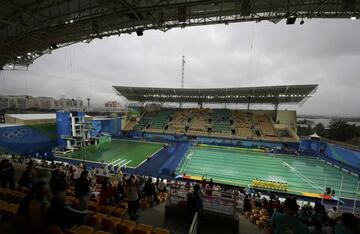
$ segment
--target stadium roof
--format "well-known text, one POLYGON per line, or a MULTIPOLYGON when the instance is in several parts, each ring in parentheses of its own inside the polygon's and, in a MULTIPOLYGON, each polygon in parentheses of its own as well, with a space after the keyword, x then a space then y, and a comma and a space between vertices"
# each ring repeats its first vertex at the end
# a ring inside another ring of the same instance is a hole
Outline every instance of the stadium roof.
POLYGON ((131 1, 89 0, 7 0, 1 1, 0 14, 0 69, 16 69, 30 65, 33 61, 44 54, 49 54, 53 50, 79 42, 89 43, 92 39, 135 32, 140 36, 147 30, 157 30, 166 31, 175 27, 186 27, 198 25, 225 24, 236 22, 267 20, 276 23, 283 19, 288 19, 286 23, 295 24, 295 19, 330 18, 360 18, 360 2, 356 0, 334 0, 330 1, 318 0, 259 0, 255 1, 247 0, 238 1, 230 0, 178 0, 156 1, 143 0, 131 1))
MULTIPOLYGON (((56 118, 56 113, 39 113, 35 114, 6 114, 6 115, 16 119, 23 120, 55 120, 56 118)), ((86 115, 84 116, 87 118, 91 117, 92 116, 86 115)))
POLYGON ((141 87, 113 86, 117 94, 125 98, 129 101, 148 102, 179 103, 226 103, 233 104, 237 103, 266 104, 302 104, 316 92, 318 85, 310 84, 312 85, 298 85, 276 86, 252 87, 226 88, 212 88, 200 89, 178 88, 163 88, 141 87))
POLYGON ((52 119, 56 119, 56 114, 54 113, 41 113, 37 114, 5 114, 13 118, 19 119, 22 120, 41 120, 52 119))

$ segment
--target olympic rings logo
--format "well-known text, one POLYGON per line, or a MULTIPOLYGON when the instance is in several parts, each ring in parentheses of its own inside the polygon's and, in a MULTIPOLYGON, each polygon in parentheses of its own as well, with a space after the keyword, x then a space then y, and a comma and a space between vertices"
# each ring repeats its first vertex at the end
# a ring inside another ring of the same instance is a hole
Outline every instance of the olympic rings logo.
POLYGON ((2 133, 2 137, 6 139, 12 140, 13 139, 18 139, 22 138, 28 134, 28 130, 26 129, 21 129, 17 130, 13 129, 15 130, 7 130, 2 133))

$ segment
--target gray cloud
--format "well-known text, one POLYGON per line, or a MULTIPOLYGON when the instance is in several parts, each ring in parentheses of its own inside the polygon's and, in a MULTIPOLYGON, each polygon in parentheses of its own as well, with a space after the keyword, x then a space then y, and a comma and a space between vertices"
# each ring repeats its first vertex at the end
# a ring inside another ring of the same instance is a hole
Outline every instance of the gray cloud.
POLYGON ((91 97, 94 103, 100 105, 109 100, 120 100, 114 93, 111 86, 116 85, 171 87, 180 87, 181 63, 181 56, 186 55, 185 76, 185 87, 216 87, 255 86, 319 83, 319 91, 301 107, 293 106, 300 113, 313 114, 360 115, 360 108, 358 108, 360 83, 358 78, 359 74, 360 48, 357 43, 360 33, 359 21, 343 20, 307 20, 304 25, 287 25, 283 22, 273 24, 269 22, 245 23, 174 29, 165 33, 158 31, 146 31, 143 37, 138 37, 134 34, 93 40, 90 44, 80 43, 55 51, 50 55, 45 55, 34 62, 27 72, 2 71, 0 78, 0 92, 7 94, 25 94, 37 96, 49 96, 58 97, 62 95, 69 97, 91 97))

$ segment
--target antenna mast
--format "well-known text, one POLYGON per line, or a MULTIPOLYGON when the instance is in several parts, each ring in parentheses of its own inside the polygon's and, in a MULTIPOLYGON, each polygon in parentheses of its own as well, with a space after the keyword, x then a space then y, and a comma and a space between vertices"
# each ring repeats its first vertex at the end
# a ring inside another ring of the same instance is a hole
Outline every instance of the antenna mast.
POLYGON ((184 88, 184 72, 185 60, 185 56, 182 56, 182 64, 181 79, 181 88, 184 88))

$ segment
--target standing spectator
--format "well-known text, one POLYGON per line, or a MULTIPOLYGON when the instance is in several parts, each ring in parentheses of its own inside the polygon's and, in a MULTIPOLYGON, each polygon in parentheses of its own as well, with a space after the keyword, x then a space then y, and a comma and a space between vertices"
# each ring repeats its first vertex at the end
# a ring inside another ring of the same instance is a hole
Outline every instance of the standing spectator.
POLYGON ((150 202, 150 206, 152 207, 154 202, 155 190, 155 186, 153 184, 152 179, 150 176, 147 180, 143 189, 143 192, 145 196, 145 200, 148 202, 150 202))
POLYGON ((164 192, 165 194, 166 190, 166 185, 163 179, 161 179, 158 184, 158 191, 160 192, 164 192))
POLYGON ((0 177, 1 187, 6 188, 8 185, 10 189, 14 190, 15 188, 15 171, 12 164, 11 163, 8 159, 4 159, 0 161, 0 177))
POLYGON ((139 191, 137 181, 133 175, 132 175, 128 181, 127 193, 128 201, 128 210, 130 218, 130 219, 135 220, 138 218, 137 211, 139 208, 139 191))
POLYGON ((299 219, 296 217, 299 206, 298 206, 295 198, 294 197, 290 197, 285 199, 284 206, 284 213, 282 213, 274 212, 269 223, 268 232, 269 233, 281 234, 285 233, 300 234, 305 234, 310 233, 308 229, 305 225, 301 223, 299 219))
POLYGON ((212 196, 212 191, 213 193, 212 189, 209 184, 206 184, 205 187, 205 194, 211 196, 212 196))
POLYGON ((328 211, 328 215, 327 213, 329 219, 336 221, 337 219, 340 215, 340 213, 337 209, 337 207, 333 207, 328 211))
POLYGON ((189 222, 191 222, 196 212, 201 212, 201 211, 203 208, 203 204, 202 199, 200 193, 200 188, 199 184, 195 184, 193 188, 194 191, 193 192, 188 194, 187 205, 188 214, 189 222))
POLYGON ((57 169, 52 172, 52 176, 49 183, 50 188, 53 195, 56 195, 61 192, 63 193, 65 192, 67 188, 67 184, 65 176, 65 174, 58 169, 57 169))
POLYGON ((71 229, 75 224, 79 224, 82 220, 84 216, 88 214, 87 212, 77 210, 72 208, 65 203, 65 198, 64 194, 60 194, 57 196, 53 197, 52 202, 51 200, 51 205, 48 210, 47 216, 47 220, 49 224, 56 225, 62 228, 63 229, 71 229))
POLYGON ((360 233, 360 219, 358 218, 354 215, 353 214, 344 212, 341 216, 341 222, 336 225, 335 228, 335 234, 356 234, 360 233))
POLYGON ((107 177, 103 180, 100 194, 100 205, 108 205, 113 204, 114 200, 115 190, 113 187, 109 177, 107 177))
POLYGON ((89 178, 88 177, 88 171, 84 170, 81 174, 79 178, 76 180, 75 185, 75 194, 76 196, 79 200, 79 206, 80 210, 84 210, 88 209, 88 205, 90 186, 91 182, 89 178))
POLYGON ((123 180, 122 179, 118 182, 115 192, 115 201, 116 203, 120 203, 123 200, 125 192, 123 180))
POLYGON ((245 195, 243 206, 243 208, 244 212, 248 212, 251 211, 252 208, 250 199, 249 199, 248 195, 245 195))
POLYGON ((210 178, 209 185, 211 190, 214 190, 214 185, 213 180, 214 179, 210 178))
POLYGON ((49 208, 50 204, 51 195, 50 190, 48 186, 45 182, 41 181, 37 184, 37 185, 33 191, 34 193, 34 199, 32 199, 29 205, 29 213, 30 225, 31 233, 43 233, 44 228, 45 228, 44 224, 46 220, 47 209, 49 208))
POLYGON ((36 183, 38 179, 37 178, 37 172, 34 165, 33 161, 29 161, 28 167, 27 168, 23 174, 21 176, 18 182, 19 185, 22 186, 26 187, 30 189, 32 188, 33 184, 35 184, 36 183))
POLYGON ((326 221, 327 217, 326 211, 324 205, 319 202, 321 201, 317 201, 316 203, 315 201, 314 212, 311 217, 311 221, 310 224, 316 228, 319 233, 322 229, 322 223, 324 223, 326 221))

